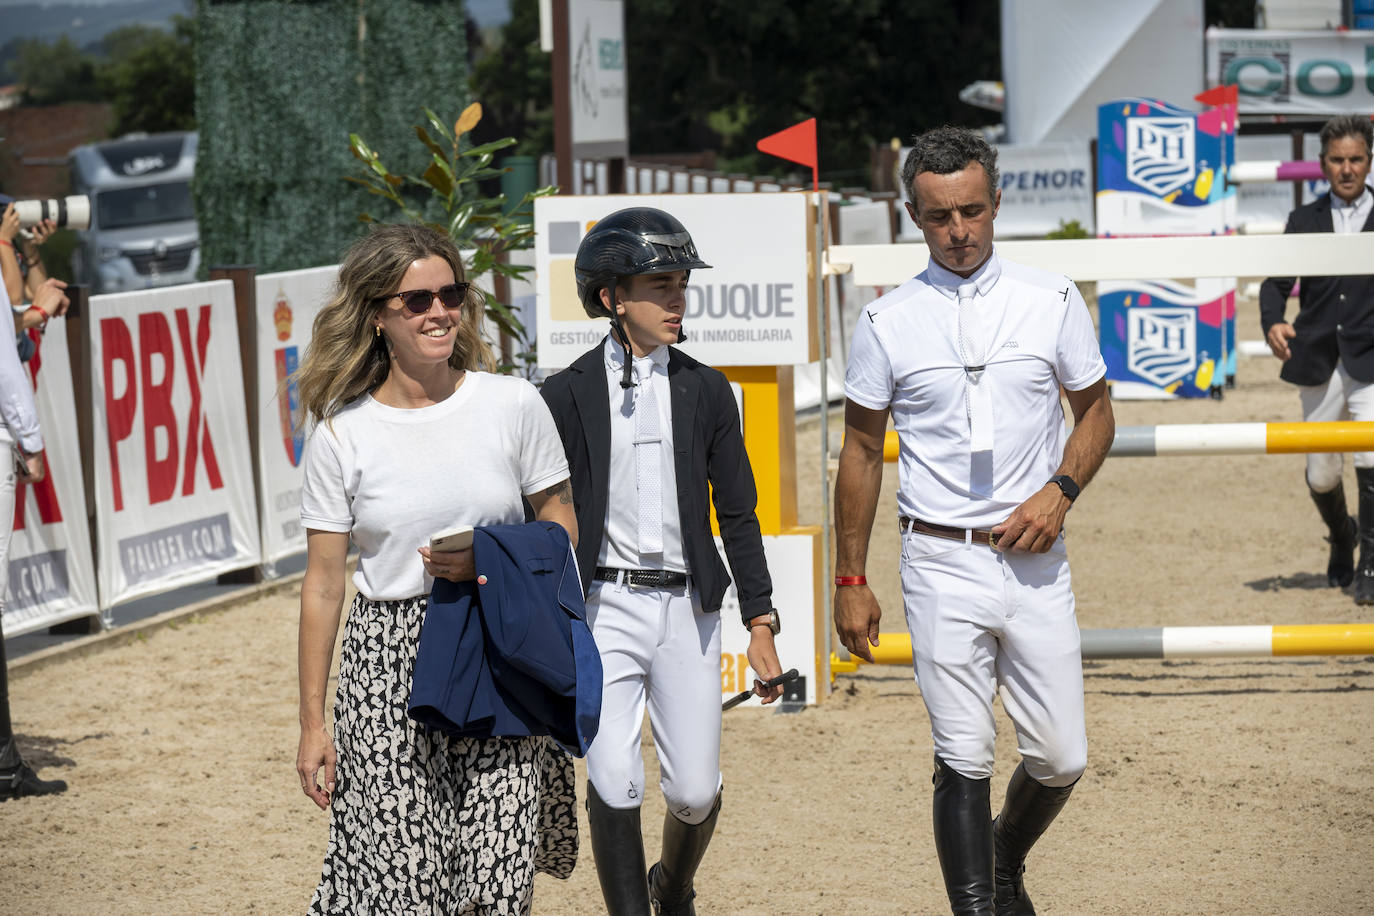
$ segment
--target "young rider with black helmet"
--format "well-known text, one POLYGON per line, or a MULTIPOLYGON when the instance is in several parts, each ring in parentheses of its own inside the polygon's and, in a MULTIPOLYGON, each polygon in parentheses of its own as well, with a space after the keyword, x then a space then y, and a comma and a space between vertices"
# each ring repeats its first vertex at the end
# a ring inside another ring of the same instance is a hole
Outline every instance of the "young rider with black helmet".
POLYGON ((720 605, 730 580, 712 539, 708 503, 713 502, 750 639, 748 658, 757 676, 755 692, 770 704, 783 690, 761 683, 781 673, 774 640, 779 627, 755 509, 757 496, 734 398, 725 375, 671 346, 681 340, 689 271, 706 268, 683 224, 665 211, 638 206, 610 214, 592 226, 578 248, 575 265, 579 297, 588 316, 611 319, 611 332, 602 343, 547 380, 542 390, 564 443, 571 473, 580 538, 577 554, 587 598, 587 616, 602 657, 604 682, 600 730, 588 753, 588 818, 596 867, 610 916, 643 916, 652 906, 658 914, 694 914, 693 878, 713 832, 720 807, 720 605), (645 792, 640 740, 646 704, 660 764, 660 787, 667 803, 661 857, 646 875, 639 809, 645 792))

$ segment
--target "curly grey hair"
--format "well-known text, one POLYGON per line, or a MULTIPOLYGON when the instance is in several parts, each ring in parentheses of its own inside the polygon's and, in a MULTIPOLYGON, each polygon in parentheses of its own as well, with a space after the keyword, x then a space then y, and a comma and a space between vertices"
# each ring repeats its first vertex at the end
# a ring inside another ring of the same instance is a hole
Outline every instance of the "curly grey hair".
POLYGON ((913 138, 912 148, 903 165, 901 178, 906 194, 913 205, 917 205, 914 194, 914 179, 919 173, 928 172, 944 175, 959 172, 975 162, 982 166, 987 177, 990 200, 995 199, 999 183, 999 174, 997 166, 997 151, 977 132, 963 127, 943 126, 927 131, 913 138))

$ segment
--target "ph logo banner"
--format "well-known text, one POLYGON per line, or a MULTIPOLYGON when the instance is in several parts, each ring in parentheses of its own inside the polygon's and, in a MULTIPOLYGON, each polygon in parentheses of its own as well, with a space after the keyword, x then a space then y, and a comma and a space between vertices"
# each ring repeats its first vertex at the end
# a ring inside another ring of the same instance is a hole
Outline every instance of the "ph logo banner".
POLYGON ((91 298, 90 304, 96 532, 99 544, 97 577, 102 608, 258 563, 261 556, 232 283, 218 281, 91 298))
POLYGON ((1103 104, 1098 110, 1098 182, 1096 190, 1096 227, 1098 236, 1147 236, 1225 234, 1235 230, 1236 189, 1224 179, 1234 163, 1237 118, 1233 104, 1196 113, 1155 100, 1128 99, 1103 104))
POLYGON ((1128 118, 1126 122, 1127 152, 1127 174, 1131 181, 1161 196, 1183 187, 1195 179, 1197 172, 1195 156, 1195 126, 1193 118, 1128 118))
POLYGON ((1169 281, 1100 282, 1098 288, 1099 328, 1101 348, 1114 397, 1210 397, 1225 381, 1222 358, 1226 318, 1234 306, 1234 286, 1226 280, 1199 280, 1195 286, 1169 281))
POLYGON ((306 549, 304 532, 300 526, 300 490, 303 478, 301 459, 309 432, 293 375, 307 351, 315 318, 331 296, 339 268, 333 266, 261 275, 256 278, 258 401, 249 420, 258 428, 259 502, 263 563, 268 564, 306 549))
POLYGON ((1142 378, 1163 388, 1193 372, 1197 365, 1196 335, 1196 311, 1184 308, 1137 308, 1129 311, 1127 336, 1128 368, 1142 378))

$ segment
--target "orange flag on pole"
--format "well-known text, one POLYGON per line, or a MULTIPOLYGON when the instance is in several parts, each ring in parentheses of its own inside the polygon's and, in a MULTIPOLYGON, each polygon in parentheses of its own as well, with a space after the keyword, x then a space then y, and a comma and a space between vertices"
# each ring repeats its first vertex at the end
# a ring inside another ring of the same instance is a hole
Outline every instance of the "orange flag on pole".
POLYGON ((813 188, 818 190, 818 157, 816 119, 813 117, 790 127, 761 139, 757 143, 757 147, 761 152, 811 167, 813 174, 813 188))

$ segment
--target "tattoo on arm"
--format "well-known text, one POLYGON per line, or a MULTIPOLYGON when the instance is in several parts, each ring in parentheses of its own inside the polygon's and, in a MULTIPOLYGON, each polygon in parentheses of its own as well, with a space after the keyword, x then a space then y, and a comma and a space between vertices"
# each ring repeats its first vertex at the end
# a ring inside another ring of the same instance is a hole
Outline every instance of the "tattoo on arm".
POLYGON ((565 480, 543 491, 541 495, 548 498, 558 497, 561 504, 567 505, 573 503, 573 496, 569 480, 565 480))

